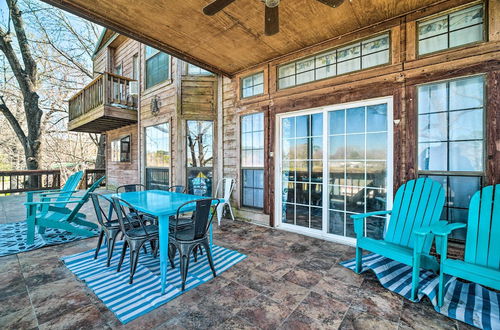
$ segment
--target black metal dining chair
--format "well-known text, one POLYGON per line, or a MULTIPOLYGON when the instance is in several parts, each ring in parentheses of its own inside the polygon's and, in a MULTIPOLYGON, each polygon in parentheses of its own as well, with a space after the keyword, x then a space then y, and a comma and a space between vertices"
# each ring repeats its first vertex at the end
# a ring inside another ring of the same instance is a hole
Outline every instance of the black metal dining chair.
POLYGON ((142 184, 128 184, 120 186, 116 189, 116 193, 133 192, 140 191, 144 191, 146 190, 146 186, 142 184))
POLYGON ((121 230, 124 234, 124 242, 117 270, 119 272, 123 263, 127 249, 130 248, 130 276, 129 283, 133 284, 133 277, 137 267, 141 247, 145 247, 144 244, 150 242, 155 258, 157 254, 159 245, 159 230, 157 225, 153 224, 147 224, 143 217, 137 217, 135 220, 126 209, 134 210, 133 206, 124 200, 117 197, 113 197, 113 206, 118 218, 121 230))
POLYGON ((113 219, 112 217, 113 213, 113 200, 103 195, 96 193, 90 193, 97 219, 100 226, 100 231, 97 245, 94 257, 94 259, 97 259, 104 238, 106 238, 107 256, 107 267, 109 267, 113 252, 116 239, 121 230, 119 222, 117 218, 113 219))
POLYGON ((196 257, 196 250, 201 247, 205 250, 214 278, 216 274, 210 249, 209 236, 209 229, 214 217, 215 211, 220 203, 219 199, 206 198, 204 199, 190 201, 185 203, 178 208, 176 215, 176 220, 179 221, 186 209, 191 209, 194 205, 194 210, 192 218, 192 226, 180 230, 180 226, 176 224, 170 232, 169 237, 168 255, 172 268, 174 268, 174 259, 177 251, 179 251, 180 257, 180 269, 182 281, 182 290, 184 290, 189 266, 189 258, 192 252, 196 257))

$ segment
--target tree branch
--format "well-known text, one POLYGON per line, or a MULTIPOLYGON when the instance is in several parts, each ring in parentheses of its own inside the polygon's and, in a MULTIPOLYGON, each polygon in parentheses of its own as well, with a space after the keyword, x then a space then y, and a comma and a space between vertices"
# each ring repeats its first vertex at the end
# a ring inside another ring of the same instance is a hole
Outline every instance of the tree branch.
POLYGON ((24 64, 26 73, 29 77, 33 85, 37 84, 36 83, 37 77, 37 68, 30 49, 28 40, 25 32, 24 23, 18 6, 17 5, 17 0, 7 0, 8 5, 12 22, 14 27, 24 64))
POLYGON ((0 111, 5 117, 8 121, 22 144, 25 145, 27 144, 27 139, 25 134, 18 121, 8 107, 5 102, 3 96, 0 96, 0 111))

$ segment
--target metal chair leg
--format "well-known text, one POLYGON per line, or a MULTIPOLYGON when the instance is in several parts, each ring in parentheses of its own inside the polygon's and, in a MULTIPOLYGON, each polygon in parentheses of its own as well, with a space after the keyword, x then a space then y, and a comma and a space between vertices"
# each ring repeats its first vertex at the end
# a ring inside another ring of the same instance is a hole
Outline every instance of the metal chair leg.
POLYGON ((208 241, 205 241, 201 243, 206 251, 207 256, 209 263, 211 269, 214 277, 216 277, 216 273, 211 252, 208 241))
POLYGON ((104 234, 104 230, 101 229, 99 236, 95 253, 94 258, 95 259, 97 259, 100 248, 102 244, 103 239, 105 232, 104 234))
POLYGON ((132 246, 136 244, 131 244, 130 253, 130 271, 129 284, 133 284, 133 277, 135 273, 139 257, 139 254, 142 243, 135 246, 132 246))
POLYGON ((117 235, 118 237, 119 231, 117 230, 113 230, 108 233, 112 236, 108 237, 107 238, 107 267, 109 267, 113 255, 114 247, 116 241, 117 235))
POLYGON ((117 272, 120 272, 125 256, 128 245, 128 241, 126 240, 125 240, 123 245, 121 254, 119 262, 117 268, 117 272))
POLYGON ((174 244, 169 244, 168 249, 168 255, 170 263, 172 268, 175 268, 174 261, 175 256, 176 252, 176 248, 174 244))

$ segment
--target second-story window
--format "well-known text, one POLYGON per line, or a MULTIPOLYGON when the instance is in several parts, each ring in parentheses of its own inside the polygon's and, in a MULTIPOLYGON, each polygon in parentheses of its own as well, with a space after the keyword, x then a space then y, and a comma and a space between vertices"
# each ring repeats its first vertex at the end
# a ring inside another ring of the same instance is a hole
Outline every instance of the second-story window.
POLYGON ((146 85, 146 89, 156 85, 168 79, 170 74, 169 70, 170 66, 170 57, 169 55, 151 47, 147 46, 145 48, 145 65, 146 85))
POLYGON ((242 205, 257 208, 263 208, 264 200, 264 113, 258 113, 256 114, 248 115, 241 117, 241 162, 243 183, 242 186, 242 205))
POLYGON ((444 15, 419 22, 418 25, 418 51, 419 55, 423 55, 484 40, 483 16, 483 5, 480 4, 444 15))
POLYGON ((243 78, 241 80, 241 98, 245 98, 253 96, 260 95, 264 93, 264 76, 263 72, 259 72, 243 78))

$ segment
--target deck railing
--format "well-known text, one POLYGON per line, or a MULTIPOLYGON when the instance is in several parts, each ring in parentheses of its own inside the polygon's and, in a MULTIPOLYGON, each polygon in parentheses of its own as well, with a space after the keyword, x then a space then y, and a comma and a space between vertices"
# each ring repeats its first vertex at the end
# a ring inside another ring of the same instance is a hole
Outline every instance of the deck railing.
POLYGON ((137 100, 136 96, 130 93, 130 86, 135 80, 122 76, 106 72, 99 75, 75 95, 68 100, 69 106, 69 121, 73 120, 102 105, 114 105, 118 107, 125 107, 129 109, 137 109, 137 100))
MULTIPOLYGON (((105 169, 86 169, 82 180, 80 184, 80 189, 88 189, 92 184, 103 176, 105 175, 105 169)), ((105 186, 106 185, 105 181, 107 180, 105 179, 101 182, 101 186, 105 186)))
POLYGON ((2 194, 17 193, 29 191, 33 191, 47 189, 58 189, 61 185, 61 175, 60 170, 24 170, 20 171, 0 171, 0 195, 2 194))

